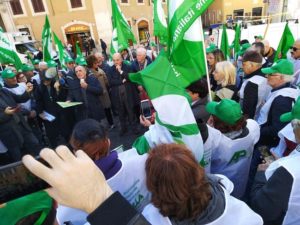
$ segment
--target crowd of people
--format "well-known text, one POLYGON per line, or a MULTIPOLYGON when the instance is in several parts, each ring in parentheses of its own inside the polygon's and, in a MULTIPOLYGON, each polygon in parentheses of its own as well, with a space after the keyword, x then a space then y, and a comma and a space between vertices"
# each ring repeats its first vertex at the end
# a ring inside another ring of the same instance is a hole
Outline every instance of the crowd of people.
POLYGON ((75 60, 70 57, 66 59, 66 69, 61 70, 55 61, 44 62, 33 61, 32 65, 23 65, 22 72, 7 67, 1 74, 5 86, 0 90, 0 140, 4 150, 0 155, 5 162, 19 161, 24 154, 39 155, 51 166, 45 166, 29 155, 23 157, 24 164, 33 173, 48 182, 52 188, 46 190, 49 196, 41 191, 7 203, 0 210, 0 219, 8 215, 6 224, 15 224, 21 220, 27 224, 33 224, 46 212, 41 224, 86 224, 141 224, 168 225, 172 224, 193 225, 200 224, 275 225, 279 224, 292 225, 300 224, 299 210, 300 194, 298 183, 300 176, 300 100, 299 95, 300 77, 300 38, 291 46, 288 58, 274 62, 276 50, 269 46, 269 42, 258 36, 252 45, 248 40, 240 40, 240 52, 232 53, 230 61, 213 43, 207 45, 206 56, 209 70, 207 76, 185 87, 192 100, 191 107, 203 141, 205 159, 201 167, 192 152, 182 144, 159 143, 143 154, 134 148, 120 153, 110 150, 111 142, 107 134, 107 129, 114 129, 119 119, 120 135, 124 135, 129 131, 138 133, 140 124, 155 133, 155 121, 151 121, 141 115, 140 101, 148 97, 145 89, 130 81, 129 74, 143 70, 155 60, 156 52, 149 53, 145 47, 139 46, 134 54, 126 49, 112 56, 112 66, 107 63, 103 54, 98 52, 75 60), (15 217, 12 208, 19 204, 24 207, 24 203, 40 209, 34 217, 26 215, 15 217), (61 108, 56 102, 79 103, 76 107, 61 108), (57 150, 41 149, 44 145, 57 150), (41 204, 46 207, 41 210, 38 206, 41 204))
POLYGON ((23 64, 21 69, 17 71, 12 65, 8 65, 2 72, 1 77, 3 84, 2 93, 0 97, 1 103, 0 141, 3 146, 0 156, 0 163, 4 164, 21 160, 22 155, 29 153, 37 155, 40 149, 44 147, 50 147, 54 148, 59 145, 68 143, 73 128, 76 123, 87 118, 91 118, 100 122, 108 129, 116 129, 120 127, 119 136, 125 135, 129 130, 135 134, 140 132, 138 124, 140 112, 140 101, 147 97, 142 87, 131 82, 128 77, 129 73, 140 71, 153 61, 147 54, 147 50, 142 46, 136 49, 136 57, 129 61, 125 61, 120 53, 112 55, 112 65, 108 65, 104 55, 99 52, 83 57, 74 58, 70 57, 65 58, 65 67, 53 60, 46 62, 36 59, 32 60, 32 64, 23 64), (72 107, 61 107, 57 102, 74 103, 79 103, 72 107))

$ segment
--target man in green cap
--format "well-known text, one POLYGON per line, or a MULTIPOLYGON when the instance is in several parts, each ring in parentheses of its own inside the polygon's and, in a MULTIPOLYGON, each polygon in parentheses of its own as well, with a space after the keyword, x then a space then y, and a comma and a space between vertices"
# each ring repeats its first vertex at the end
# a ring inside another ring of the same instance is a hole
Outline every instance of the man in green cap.
POLYGON ((32 63, 34 67, 34 72, 33 70, 34 74, 35 75, 39 74, 40 71, 39 66, 40 60, 36 59, 35 58, 32 62, 32 63))
POLYGON ((284 123, 291 121, 296 141, 298 145, 288 156, 278 159, 270 164, 269 163, 261 164, 259 165, 252 189, 250 204, 251 208, 256 212, 261 215, 264 221, 264 224, 300 224, 300 218, 298 213, 300 210, 299 200, 300 192, 300 140, 300 97, 292 108, 292 110, 280 116, 280 121, 284 123))
POLYGON ((76 64, 82 66, 86 66, 87 64, 87 63, 84 57, 77 57, 75 61, 76 64))
POLYGON ((1 224, 24 224, 45 225, 53 225, 55 220, 56 212, 55 214, 54 202, 52 198, 44 191, 39 191, 13 200, 8 202, 4 207, 0 208, 1 224))
POLYGON ((278 132, 288 123, 284 123, 279 120, 281 114, 286 112, 291 111, 293 102, 295 102, 299 95, 299 91, 295 88, 291 87, 290 83, 294 72, 293 64, 289 60, 283 59, 275 63, 270 67, 262 69, 262 71, 267 77, 268 83, 272 88, 271 92, 261 109, 257 120, 261 128, 261 135, 259 143, 261 145, 265 145, 269 147, 274 147, 278 145, 279 141, 278 132))
POLYGON ((31 65, 27 64, 23 64, 21 68, 23 74, 25 75, 28 82, 32 82, 34 85, 35 86, 39 85, 41 82, 40 75, 36 73, 34 73, 34 67, 31 65))
MULTIPOLYGON (((38 140, 37 140, 21 112, 18 103, 22 103, 27 101, 30 97, 28 93, 32 92, 33 89, 32 84, 28 84, 25 92, 21 95, 17 95, 9 91, 5 88, 0 89, 0 139, 7 148, 8 152, 7 153, 9 157, 11 162, 17 161, 21 160, 22 155, 25 151, 33 155, 37 155, 39 153, 40 147, 38 140)), ((9 69, 5 69, 0 75, 5 79, 13 79, 16 75, 9 69)))

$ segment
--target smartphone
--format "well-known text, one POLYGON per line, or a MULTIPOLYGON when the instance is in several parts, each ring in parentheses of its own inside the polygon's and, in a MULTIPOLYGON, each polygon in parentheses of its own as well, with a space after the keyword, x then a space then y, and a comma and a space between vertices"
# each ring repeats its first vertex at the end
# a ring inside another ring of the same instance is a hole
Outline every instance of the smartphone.
MULTIPOLYGON (((5 203, 11 200, 42 190, 51 186, 48 183, 32 174, 24 165, 21 161, 14 163, 10 164, 0 167, 0 204, 5 203)), ((36 159, 46 165, 48 164, 39 157, 36 159)))
POLYGON ((146 119, 150 119, 152 115, 151 112, 151 107, 150 100, 143 100, 140 102, 141 108, 141 113, 146 119))

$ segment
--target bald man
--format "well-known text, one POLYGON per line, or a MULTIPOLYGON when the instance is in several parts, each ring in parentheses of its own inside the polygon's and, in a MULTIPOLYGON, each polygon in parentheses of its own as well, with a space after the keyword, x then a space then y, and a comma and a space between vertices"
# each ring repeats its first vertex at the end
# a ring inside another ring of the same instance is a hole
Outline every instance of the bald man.
POLYGON ((270 47, 270 44, 268 40, 263 40, 262 42, 264 45, 264 56, 265 58, 268 62, 273 64, 274 63, 274 59, 276 54, 276 52, 274 48, 270 47))
POLYGON ((130 81, 128 75, 131 71, 130 66, 123 63, 123 59, 120 53, 115 53, 113 56, 113 61, 114 65, 110 69, 108 73, 108 77, 109 83, 111 90, 111 99, 117 110, 119 117, 121 129, 119 134, 122 136, 127 132, 127 121, 134 126, 132 130, 135 130, 134 123, 133 109, 136 101, 135 97, 138 96, 137 90, 134 84, 130 81))

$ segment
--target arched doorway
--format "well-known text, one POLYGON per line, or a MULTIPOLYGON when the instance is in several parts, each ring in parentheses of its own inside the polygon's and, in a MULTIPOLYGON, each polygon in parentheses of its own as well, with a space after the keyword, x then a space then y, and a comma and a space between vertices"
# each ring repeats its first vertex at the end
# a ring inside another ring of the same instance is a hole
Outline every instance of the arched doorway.
POLYGON ((141 44, 143 44, 149 42, 150 37, 149 28, 149 24, 146 20, 142 20, 138 22, 138 30, 139 40, 141 44))
POLYGON ((90 28, 88 25, 80 24, 74 24, 69 26, 64 29, 66 36, 68 44, 69 42, 72 46, 72 49, 76 56, 76 42, 78 41, 80 47, 82 52, 86 52, 88 47, 88 40, 91 36, 91 33, 90 28))

